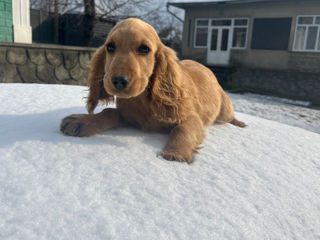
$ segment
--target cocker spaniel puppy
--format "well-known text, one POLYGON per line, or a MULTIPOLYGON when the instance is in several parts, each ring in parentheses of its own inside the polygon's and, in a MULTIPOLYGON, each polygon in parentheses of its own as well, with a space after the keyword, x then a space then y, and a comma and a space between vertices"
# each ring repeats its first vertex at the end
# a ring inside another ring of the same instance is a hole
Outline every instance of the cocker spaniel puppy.
POLYGON ((62 121, 60 127, 61 132, 66 135, 83 137, 93 135, 108 129, 124 126, 134 126, 146 131, 170 131, 170 137, 161 154, 167 160, 185 161, 189 163, 193 161, 192 154, 197 151, 199 145, 204 139, 204 127, 212 124, 216 121, 230 123, 242 127, 246 125, 234 118, 234 110, 230 100, 218 83, 213 73, 206 67, 192 60, 179 61, 174 51, 162 44, 154 28, 148 24, 138 19, 130 18, 116 25, 110 32, 104 45, 97 50, 91 61, 91 69, 88 80, 89 94, 87 101, 87 109, 90 114, 76 114, 65 117, 62 121), (103 101, 107 104, 113 101, 116 96, 116 108, 106 108, 102 112, 95 114, 93 112, 99 101, 103 101))

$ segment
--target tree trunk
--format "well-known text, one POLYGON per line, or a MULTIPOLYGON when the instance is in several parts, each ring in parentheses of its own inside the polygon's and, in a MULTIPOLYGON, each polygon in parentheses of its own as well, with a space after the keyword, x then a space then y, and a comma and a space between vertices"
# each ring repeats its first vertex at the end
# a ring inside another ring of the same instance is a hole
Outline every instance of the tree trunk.
POLYGON ((84 43, 89 47, 93 38, 93 32, 95 21, 95 14, 96 16, 95 7, 95 0, 83 0, 84 2, 84 26, 83 24, 84 30, 84 43))

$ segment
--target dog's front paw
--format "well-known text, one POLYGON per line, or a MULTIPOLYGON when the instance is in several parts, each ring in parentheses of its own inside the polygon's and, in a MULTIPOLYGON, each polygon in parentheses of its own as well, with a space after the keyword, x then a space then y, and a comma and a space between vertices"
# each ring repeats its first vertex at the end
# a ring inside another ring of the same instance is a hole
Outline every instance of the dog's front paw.
POLYGON ((64 134, 69 136, 73 136, 82 137, 89 136, 94 134, 90 129, 88 115, 84 114, 75 114, 65 117, 61 122, 60 127, 60 131, 64 134))
POLYGON ((164 150, 161 154, 162 157, 167 160, 170 161, 187 162, 189 164, 193 162, 192 155, 193 154, 189 154, 185 153, 183 154, 173 150, 164 150))

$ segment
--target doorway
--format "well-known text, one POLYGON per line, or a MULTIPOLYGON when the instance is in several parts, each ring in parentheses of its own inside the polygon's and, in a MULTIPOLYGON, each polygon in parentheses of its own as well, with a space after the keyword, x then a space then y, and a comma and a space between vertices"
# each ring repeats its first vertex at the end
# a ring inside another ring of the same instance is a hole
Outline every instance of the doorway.
MULTIPOLYGON (((211 27, 209 31, 208 42, 209 43, 207 55, 207 62, 208 64, 219 65, 227 65, 229 64, 230 54, 230 50, 232 46, 232 28, 231 26, 213 26, 215 27, 211 27)), ((230 25, 231 25, 231 20, 228 21, 230 21, 230 25)))

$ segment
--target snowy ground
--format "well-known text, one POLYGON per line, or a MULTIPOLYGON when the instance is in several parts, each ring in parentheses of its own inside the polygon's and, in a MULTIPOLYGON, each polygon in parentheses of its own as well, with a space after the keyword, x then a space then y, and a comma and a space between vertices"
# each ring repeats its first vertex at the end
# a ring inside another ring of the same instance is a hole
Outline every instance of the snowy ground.
POLYGON ((283 123, 290 125, 299 127, 311 131, 315 132, 320 133, 320 110, 313 109, 307 108, 308 102, 294 101, 275 97, 258 95, 256 94, 234 94, 228 93, 232 100, 235 107, 235 110, 244 113, 283 123))
POLYGON ((319 111, 312 110, 311 124, 299 121, 285 120, 298 110, 300 115, 310 114, 309 110, 302 108, 291 111, 289 105, 270 104, 256 96, 231 95, 236 109, 250 114, 236 113, 237 117, 248 124, 247 128, 241 129, 229 124, 219 124, 208 127, 202 149, 192 165, 166 161, 157 156, 169 137, 155 133, 145 133, 132 129, 112 130, 91 138, 74 138, 61 135, 58 130, 60 119, 69 114, 85 112, 82 96, 86 96, 85 88, 73 86, 17 84, 0 84, 0 239, 171 239, 302 239, 311 240, 320 238, 320 135, 318 129, 319 111), (265 120, 261 117, 271 118, 276 121, 265 120), (281 121, 298 127, 277 122, 281 121))

